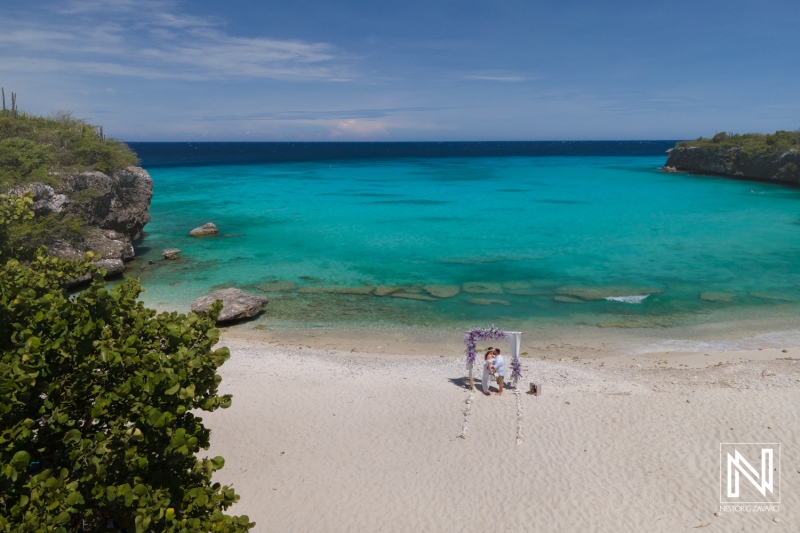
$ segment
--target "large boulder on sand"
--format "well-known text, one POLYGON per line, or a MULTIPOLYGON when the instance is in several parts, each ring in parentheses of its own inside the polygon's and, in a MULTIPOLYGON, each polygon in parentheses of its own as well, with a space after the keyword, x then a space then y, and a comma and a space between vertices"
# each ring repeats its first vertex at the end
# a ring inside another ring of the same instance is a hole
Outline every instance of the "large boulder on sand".
POLYGON ((189 235, 193 237, 215 235, 219 232, 215 224, 209 222, 203 225, 192 230, 189 235))
POLYGON ((191 305, 191 311, 200 314, 205 314, 213 303, 220 299, 223 303, 223 308, 216 322, 225 322, 249 318, 257 314, 268 304, 269 300, 267 297, 249 295, 238 289, 234 288, 228 289, 214 291, 209 295, 198 298, 191 305))

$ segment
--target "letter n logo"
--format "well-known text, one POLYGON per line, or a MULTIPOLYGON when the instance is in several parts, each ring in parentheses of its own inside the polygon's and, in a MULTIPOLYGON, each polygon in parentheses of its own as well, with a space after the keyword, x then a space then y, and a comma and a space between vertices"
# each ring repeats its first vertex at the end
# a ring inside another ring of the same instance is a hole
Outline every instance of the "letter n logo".
POLYGON ((720 443, 720 503, 780 503, 779 486, 780 443, 720 443))

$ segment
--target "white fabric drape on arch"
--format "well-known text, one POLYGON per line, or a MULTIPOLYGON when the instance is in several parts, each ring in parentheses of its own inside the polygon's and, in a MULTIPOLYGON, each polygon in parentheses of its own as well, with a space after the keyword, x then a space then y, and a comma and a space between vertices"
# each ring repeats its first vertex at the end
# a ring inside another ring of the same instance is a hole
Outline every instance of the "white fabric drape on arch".
MULTIPOLYGON (((520 355, 521 337, 521 332, 507 332, 512 362, 517 363, 520 355)), ((512 386, 515 390, 517 387, 517 378, 513 377, 512 386)))

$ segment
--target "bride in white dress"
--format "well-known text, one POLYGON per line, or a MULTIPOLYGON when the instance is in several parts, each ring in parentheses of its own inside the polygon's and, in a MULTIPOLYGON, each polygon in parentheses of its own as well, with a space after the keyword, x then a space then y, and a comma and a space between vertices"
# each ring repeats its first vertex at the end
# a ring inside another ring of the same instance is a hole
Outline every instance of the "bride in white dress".
POLYGON ((490 395, 489 389, 489 385, 492 380, 492 375, 494 372, 494 367, 493 365, 494 361, 493 348, 491 347, 487 349, 485 356, 485 361, 481 384, 482 384, 482 388, 485 395, 490 395))

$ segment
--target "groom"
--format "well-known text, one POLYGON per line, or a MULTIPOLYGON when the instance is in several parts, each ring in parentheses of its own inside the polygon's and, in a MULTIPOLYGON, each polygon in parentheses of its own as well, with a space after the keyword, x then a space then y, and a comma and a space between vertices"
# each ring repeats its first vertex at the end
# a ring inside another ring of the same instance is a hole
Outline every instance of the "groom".
POLYGON ((497 375, 497 383, 499 391, 497 395, 502 395, 504 388, 504 378, 506 374, 506 367, 503 356, 500 353, 500 349, 495 347, 494 352, 494 365, 495 371, 497 375))

